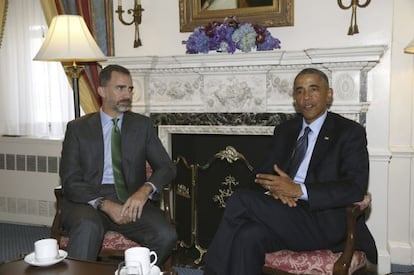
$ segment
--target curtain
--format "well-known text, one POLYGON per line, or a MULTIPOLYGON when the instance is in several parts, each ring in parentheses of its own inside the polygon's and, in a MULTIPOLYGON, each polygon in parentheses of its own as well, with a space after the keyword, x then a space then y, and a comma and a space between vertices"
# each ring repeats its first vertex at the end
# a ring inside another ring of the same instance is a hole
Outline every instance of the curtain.
POLYGON ((0 0, 0 46, 1 48, 3 34, 4 30, 5 21, 6 19, 7 7, 8 1, 6 0, 0 0))
MULTIPOLYGON (((57 0, 53 1, 49 0, 41 0, 42 2, 43 9, 49 23, 53 17, 58 14, 70 14, 81 15, 84 19, 88 27, 102 51, 105 55, 110 56, 114 55, 113 28, 113 18, 112 14, 113 8, 112 0, 102 0, 98 1, 90 0, 57 0)), ((101 104, 100 97, 97 93, 98 77, 99 68, 95 65, 87 65, 84 73, 81 75, 79 84, 80 88, 80 103, 82 108, 85 113, 93 112, 98 110, 101 104)))
POLYGON ((47 31, 47 27, 39 0, 13 0, 8 3, 7 23, 4 30, 3 44, 0 50, 0 133, 4 134, 57 137, 61 137, 64 132, 67 121, 74 117, 73 94, 62 67, 60 63, 32 61, 40 47, 47 31))

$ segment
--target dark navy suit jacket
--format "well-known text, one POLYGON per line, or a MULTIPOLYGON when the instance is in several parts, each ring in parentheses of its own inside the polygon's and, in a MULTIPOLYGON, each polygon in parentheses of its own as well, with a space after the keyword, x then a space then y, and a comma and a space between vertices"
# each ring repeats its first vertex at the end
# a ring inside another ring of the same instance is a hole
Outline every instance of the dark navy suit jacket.
MULTIPOLYGON (((367 191, 369 175, 369 159, 365 128, 359 124, 334 113, 328 112, 327 117, 319 133, 309 165, 305 181, 309 199, 306 207, 326 225, 325 229, 327 235, 334 230, 336 224, 342 224, 338 220, 344 218, 345 206, 362 200, 367 191)), ((302 126, 303 117, 299 116, 292 120, 281 124, 275 128, 272 140, 271 152, 267 154, 268 158, 258 172, 273 173, 273 164, 277 164, 282 170, 287 171, 289 160, 302 126)), ((377 263, 377 251, 374 240, 365 223, 363 217, 357 224, 357 247, 365 251, 369 260, 373 263, 377 263)), ((330 248, 334 250, 340 249, 344 244, 339 244, 330 248)))

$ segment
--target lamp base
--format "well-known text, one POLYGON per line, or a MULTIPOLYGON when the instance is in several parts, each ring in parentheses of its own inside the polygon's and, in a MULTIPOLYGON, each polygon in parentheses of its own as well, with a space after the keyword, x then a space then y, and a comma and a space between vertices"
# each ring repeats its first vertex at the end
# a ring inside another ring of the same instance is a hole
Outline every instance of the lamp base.
POLYGON ((77 66, 75 62, 72 66, 65 66, 65 71, 67 74, 72 80, 72 85, 74 96, 74 106, 75 118, 81 117, 80 116, 80 106, 79 85, 79 78, 84 69, 84 66, 77 66))

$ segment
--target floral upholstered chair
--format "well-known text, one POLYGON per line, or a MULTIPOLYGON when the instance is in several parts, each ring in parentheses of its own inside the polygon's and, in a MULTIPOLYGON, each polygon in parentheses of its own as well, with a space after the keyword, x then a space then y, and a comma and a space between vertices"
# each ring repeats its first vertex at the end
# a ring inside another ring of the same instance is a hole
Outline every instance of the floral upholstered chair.
POLYGON ((355 250, 355 227, 357 218, 364 213, 369 207, 371 203, 371 194, 367 193, 362 201, 347 207, 347 220, 348 232, 344 251, 335 253, 329 250, 320 250, 299 252, 284 250, 266 254, 265 259, 265 264, 263 270, 263 274, 301 274, 324 275, 331 274, 335 275, 360 274, 364 274, 367 264, 367 260, 364 252, 355 250))
MULTIPOLYGON (((123 257, 126 249, 133 247, 139 246, 141 245, 125 237, 120 233, 113 231, 107 231, 104 236, 104 238, 99 256, 100 260, 111 257, 123 257)), ((69 241, 69 237, 66 235, 61 223, 61 203, 63 196, 62 186, 59 186, 54 189, 56 200, 56 212, 51 229, 51 237, 57 239, 60 249, 65 250, 69 241)), ((170 207, 170 183, 163 190, 162 197, 165 216, 168 220, 172 222, 172 217, 170 207)), ((164 265, 162 270, 170 270, 172 266, 172 258, 170 257, 164 265)), ((147 163, 147 179, 151 175, 152 171, 151 167, 147 163)))

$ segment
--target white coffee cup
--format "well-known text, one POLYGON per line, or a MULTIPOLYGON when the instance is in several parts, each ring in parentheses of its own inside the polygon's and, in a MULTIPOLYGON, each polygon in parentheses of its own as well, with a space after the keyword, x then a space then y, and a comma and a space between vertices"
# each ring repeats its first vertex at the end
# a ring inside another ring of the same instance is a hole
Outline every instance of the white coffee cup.
POLYGON ((156 252, 152 251, 145 247, 134 247, 126 250, 125 251, 125 265, 127 270, 127 274, 135 274, 135 270, 140 269, 135 267, 141 265, 142 273, 144 275, 149 275, 152 268, 158 260, 156 252), (152 262, 151 258, 153 258, 152 262))
POLYGON ((34 252, 36 261, 41 262, 47 262, 56 259, 59 255, 59 248, 57 242, 57 240, 52 238, 45 238, 47 239, 42 239, 35 242, 34 245, 34 252))

